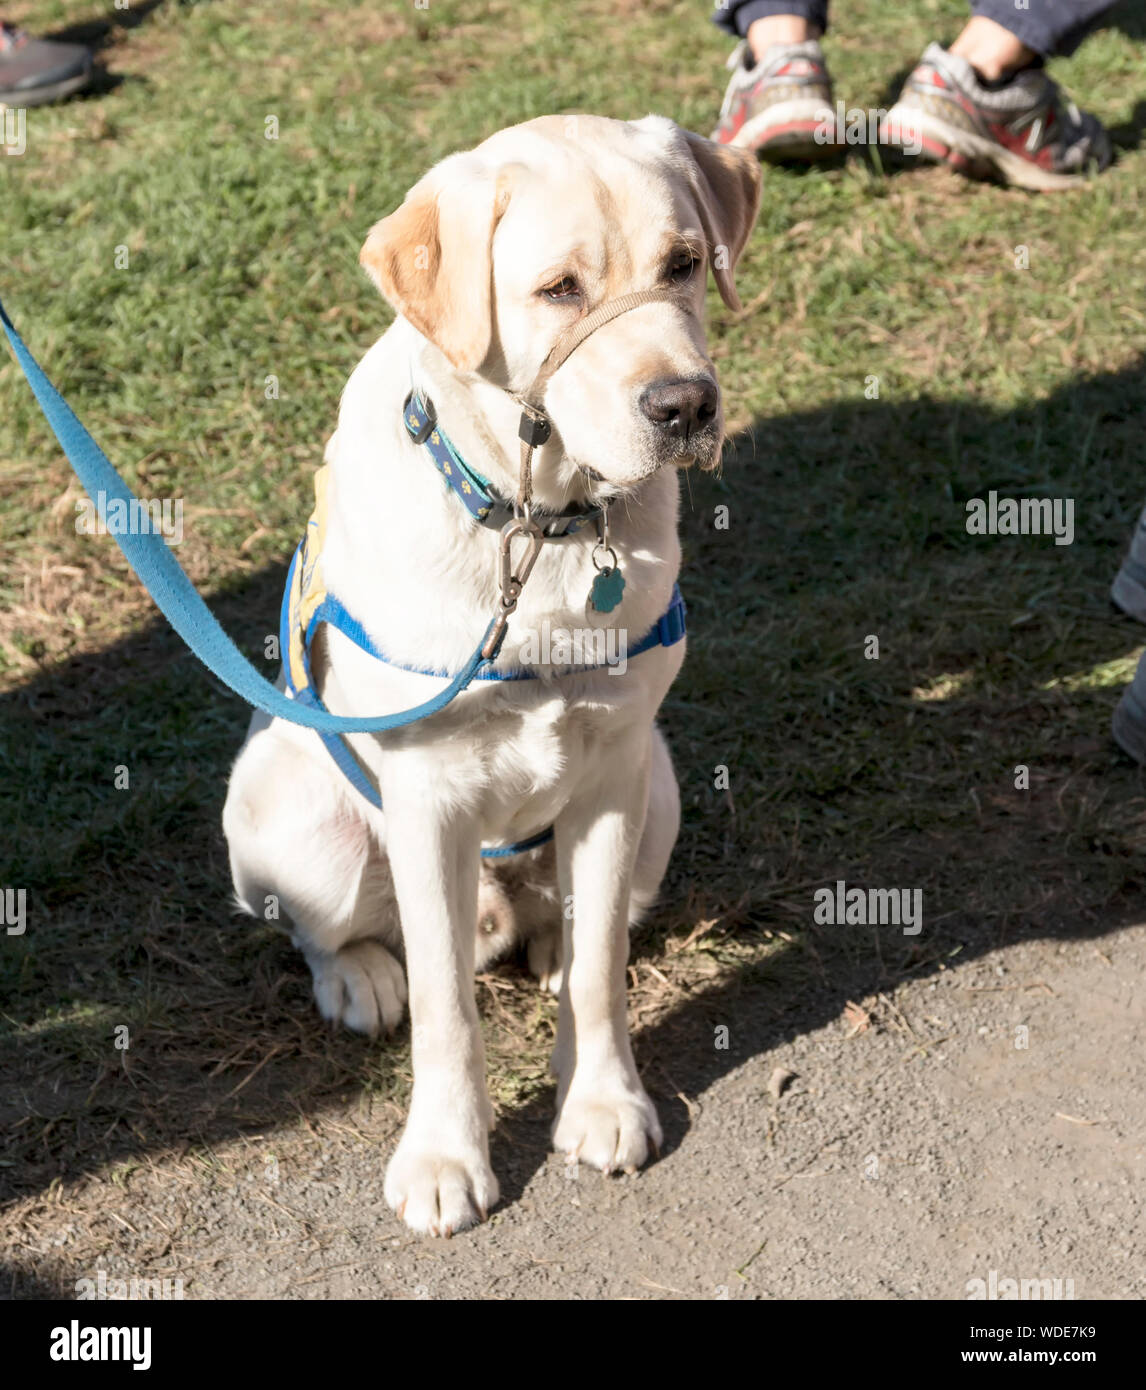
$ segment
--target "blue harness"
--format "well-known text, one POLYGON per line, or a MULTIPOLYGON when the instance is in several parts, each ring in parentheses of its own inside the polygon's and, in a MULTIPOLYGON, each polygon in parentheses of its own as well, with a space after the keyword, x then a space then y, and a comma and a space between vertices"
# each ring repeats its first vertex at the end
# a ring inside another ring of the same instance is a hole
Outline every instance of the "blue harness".
MULTIPOLYGON (((318 628, 324 624, 337 630, 374 659, 400 670, 449 680, 449 672, 405 665, 386 655, 336 596, 326 590, 321 564, 326 529, 328 472, 325 466, 315 476, 315 509, 289 567, 280 614, 280 648, 287 688, 296 701, 313 709, 325 709, 315 685, 310 654, 318 628)), ((511 505, 495 496, 487 480, 464 463, 446 435, 438 428, 431 403, 408 397, 402 415, 413 440, 425 446, 439 471, 476 521, 501 528, 505 519, 514 516, 511 505)), ((318 731, 322 743, 347 780, 375 809, 383 808, 378 789, 342 734, 318 731)), ((672 646, 685 635, 685 604, 675 584, 669 607, 655 625, 626 653, 630 659, 656 646, 672 646)), ((598 517, 600 506, 575 512, 537 516, 537 523, 550 540, 574 535, 598 517)), ((551 827, 530 838, 506 846, 481 849, 483 859, 508 857, 539 846, 554 838, 551 827)), ((514 681, 536 679, 538 673, 525 667, 508 670, 484 669, 473 678, 484 681, 514 681)), ((576 674, 597 667, 570 667, 565 674, 576 674)))
MULTIPOLYGON (((335 716, 326 710, 310 679, 308 650, 319 622, 329 622, 376 659, 388 661, 333 595, 324 594, 308 617, 300 644, 304 669, 302 685, 295 689, 286 644, 282 651, 289 689, 282 692, 253 666, 225 633, 135 495, 38 364, 0 303, 0 323, 47 421, 103 522, 161 612, 200 662, 216 677, 253 707, 288 722, 316 730, 351 783, 376 806, 378 794, 340 736, 350 732, 384 733, 423 721, 446 707, 476 679, 529 679, 535 674, 528 671, 498 673, 492 669, 505 636, 505 616, 492 619, 474 652, 459 673, 423 672, 450 680, 447 686, 422 704, 394 714, 366 717, 335 716), (106 526, 108 506, 115 504, 142 519, 136 531, 106 526)), ((491 518, 497 503, 485 478, 464 466, 443 435, 431 426, 427 434, 436 433, 443 452, 430 456, 469 509, 467 487, 489 499, 491 518)), ((658 645, 670 646, 682 639, 685 630, 683 601, 675 586, 670 607, 654 627, 629 653, 630 657, 658 645)), ((596 518, 597 510, 549 520, 546 538, 571 535, 596 518), (568 523, 568 529, 549 531, 548 527, 568 523)), ((484 858, 506 857, 549 841, 551 829, 513 845, 481 850, 484 858)), ((288 601, 306 539, 292 560, 283 610, 292 624, 288 601)), ((653 293, 647 292, 605 307, 612 316, 653 293)), ((410 415, 406 429, 420 432, 425 422, 410 415)), ((591 330, 592 315, 578 327, 575 341, 591 330)))

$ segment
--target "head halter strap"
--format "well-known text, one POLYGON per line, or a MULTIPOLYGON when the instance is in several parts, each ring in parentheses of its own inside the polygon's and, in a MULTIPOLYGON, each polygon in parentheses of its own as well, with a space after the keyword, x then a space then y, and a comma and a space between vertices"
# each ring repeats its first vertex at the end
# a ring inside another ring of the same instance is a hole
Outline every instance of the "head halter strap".
POLYGON ((549 439, 552 427, 541 401, 550 379, 574 351, 595 331, 626 312, 656 302, 679 302, 679 294, 669 289, 652 289, 632 292, 601 304, 560 335, 526 391, 514 397, 522 407, 519 429, 521 448, 517 511, 528 520, 532 502, 532 458, 534 450, 549 439))

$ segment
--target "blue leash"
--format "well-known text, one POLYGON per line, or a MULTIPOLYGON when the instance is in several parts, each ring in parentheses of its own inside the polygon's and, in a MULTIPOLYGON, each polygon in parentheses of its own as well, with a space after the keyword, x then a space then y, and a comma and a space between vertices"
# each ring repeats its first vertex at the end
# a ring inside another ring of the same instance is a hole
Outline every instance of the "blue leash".
MULTIPOLYGON (((370 717, 341 717, 313 705, 303 705, 282 693, 253 667, 226 634, 174 556, 160 531, 152 529, 145 509, 138 508, 142 523, 138 534, 119 534, 119 528, 109 528, 128 562, 172 627, 209 671, 252 706, 272 716, 325 733, 380 733, 418 723, 445 708, 484 670, 492 665, 498 651, 486 659, 481 651, 494 625, 493 620, 467 663, 441 692, 422 704, 395 714, 370 717)), ((32 356, 0 302, 0 322, 46 418, 76 474, 97 507, 101 522, 106 526, 105 501, 118 501, 128 508, 138 500, 32 356)))
MULTIPOLYGON (((32 356, 0 302, 0 322, 46 418, 76 474, 92 499, 104 528, 110 530, 135 573, 170 624, 207 669, 254 708, 316 731, 346 777, 371 804, 381 808, 380 797, 340 735, 352 732, 381 733, 420 722, 445 708, 476 679, 514 679, 519 677, 490 672, 505 637, 504 627, 488 658, 481 653, 497 621, 492 619, 470 660, 439 694, 422 704, 396 714, 364 718, 331 715, 310 686, 290 698, 259 674, 225 633, 167 545, 161 531, 153 529, 147 508, 136 508, 141 523, 138 532, 125 533, 106 525, 106 503, 120 501, 131 515, 136 497, 32 356)), ((668 611, 628 655, 635 656, 655 645, 672 645, 684 636, 684 603, 676 586, 668 611)), ((313 617, 308 639, 320 620, 333 623, 374 656, 385 660, 332 596, 313 617)), ((550 842, 555 834, 551 827, 521 842, 481 850, 482 859, 504 859, 550 842)), ((287 641, 285 621, 291 586, 289 576, 283 610, 283 640, 287 641)), ((586 523, 580 517, 568 533, 586 523)))

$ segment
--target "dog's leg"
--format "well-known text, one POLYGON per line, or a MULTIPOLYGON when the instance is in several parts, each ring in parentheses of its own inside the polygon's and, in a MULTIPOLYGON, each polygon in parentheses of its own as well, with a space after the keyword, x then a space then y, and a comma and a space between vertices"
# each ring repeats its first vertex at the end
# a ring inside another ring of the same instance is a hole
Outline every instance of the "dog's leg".
POLYGON ((663 1134, 654 1109, 637 1075, 627 1028, 625 979, 628 954, 628 930, 635 858, 647 813, 652 757, 651 737, 646 731, 639 740, 610 749, 591 794, 565 808, 555 826, 561 900, 572 903, 572 921, 564 921, 564 977, 559 1006, 558 1036, 553 1065, 558 1078, 558 1111, 553 1133, 554 1146, 605 1171, 637 1169, 648 1157, 649 1145, 659 1146, 663 1134))
POLYGON ((236 895, 241 906, 255 916, 288 924, 313 974, 315 999, 322 1017, 368 1035, 394 1029, 402 1018, 406 987, 401 965, 379 938, 397 934, 397 916, 387 864, 352 790, 340 783, 341 775, 319 746, 312 751, 261 717, 232 770, 223 819, 236 895))
MULTIPOLYGON (((656 901, 679 832, 680 820, 680 802, 679 791, 668 747, 661 730, 653 725, 651 787, 646 815, 634 866, 628 919, 630 927, 638 925, 656 901)), ((561 910, 540 895, 539 888, 546 887, 548 900, 553 897, 554 889, 547 886, 556 875, 556 860, 539 865, 551 878, 527 876, 524 891, 530 894, 529 907, 538 906, 527 917, 528 960, 530 969, 543 989, 559 995, 563 978, 561 910)), ((521 915, 520 904, 515 898, 512 907, 521 915)))
POLYGON ((405 1130, 387 1169, 384 1190, 387 1202, 414 1231, 447 1236, 477 1223, 498 1199, 498 1187, 489 1162, 488 1133, 493 1117, 485 1085, 484 1052, 474 994, 474 926, 477 898, 480 841, 476 824, 450 817, 431 804, 424 776, 401 788, 386 779, 382 799, 395 810, 388 819, 388 846, 405 940, 412 1030, 413 1091, 405 1130))
POLYGON ((667 743, 660 728, 654 724, 652 731, 650 790, 644 826, 634 868, 628 923, 633 926, 640 922, 656 900, 679 832, 681 811, 679 790, 667 743))

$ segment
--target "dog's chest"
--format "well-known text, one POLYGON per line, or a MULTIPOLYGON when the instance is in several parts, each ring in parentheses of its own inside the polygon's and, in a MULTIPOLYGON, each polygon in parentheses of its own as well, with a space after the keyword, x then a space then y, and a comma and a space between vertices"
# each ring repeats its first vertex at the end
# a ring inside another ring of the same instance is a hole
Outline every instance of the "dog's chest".
POLYGON ((490 718, 476 720, 465 736, 465 747, 442 748, 452 777, 465 784, 471 800, 479 809, 488 836, 535 830, 538 825, 551 823, 567 800, 598 778, 611 758, 634 759, 638 742, 651 723, 656 705, 631 687, 626 690, 604 676, 568 678, 545 683, 525 700, 511 703, 490 718))

